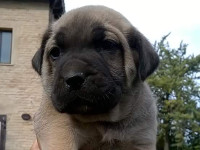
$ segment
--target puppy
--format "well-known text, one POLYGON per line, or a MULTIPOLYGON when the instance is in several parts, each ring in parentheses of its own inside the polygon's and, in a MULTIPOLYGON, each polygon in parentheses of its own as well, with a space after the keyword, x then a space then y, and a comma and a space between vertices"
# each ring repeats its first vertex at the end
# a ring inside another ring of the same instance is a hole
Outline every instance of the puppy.
POLYGON ((142 150, 156 150, 156 145, 157 119, 156 100, 154 99, 148 86, 144 81, 150 74, 154 72, 159 63, 158 57, 149 41, 135 28, 130 23, 130 22, 119 13, 113 10, 103 6, 85 6, 71 11, 63 15, 49 27, 43 37, 40 49, 36 53, 32 61, 33 67, 41 77, 44 90, 44 94, 41 105, 34 119, 34 126, 39 143, 42 150, 142 150))

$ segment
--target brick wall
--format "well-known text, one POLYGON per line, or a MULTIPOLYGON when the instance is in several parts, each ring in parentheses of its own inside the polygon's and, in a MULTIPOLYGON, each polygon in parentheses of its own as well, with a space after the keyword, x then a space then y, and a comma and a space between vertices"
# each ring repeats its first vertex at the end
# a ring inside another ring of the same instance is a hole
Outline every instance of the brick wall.
POLYGON ((33 70, 31 66, 31 60, 34 54, 39 47, 42 34, 47 26, 49 17, 48 2, 30 1, 22 1, 20 0, 16 1, 0 0, 0 28, 7 28, 12 29, 13 33, 12 46, 12 65, 4 65, 0 64, 0 114, 7 114, 7 123, 6 146, 6 150, 29 150, 32 143, 35 138, 32 123, 32 119, 28 121, 24 121, 20 116, 24 113, 28 113, 33 117, 34 113, 39 105, 42 90, 39 77, 37 75, 33 70))

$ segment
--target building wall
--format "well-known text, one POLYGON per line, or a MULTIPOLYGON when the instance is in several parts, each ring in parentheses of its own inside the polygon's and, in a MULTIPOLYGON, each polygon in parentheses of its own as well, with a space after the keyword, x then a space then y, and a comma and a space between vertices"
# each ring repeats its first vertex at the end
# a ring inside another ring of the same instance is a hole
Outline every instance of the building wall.
POLYGON ((32 0, 26 1, 18 0, 16 1, 0 0, 0 29, 5 28, 12 29, 13 34, 12 43, 12 61, 11 65, 6 65, 0 64, 0 114, 6 114, 7 116, 6 150, 29 150, 31 145, 35 138, 32 122, 32 117, 30 121, 25 121, 20 117, 24 113, 28 113, 33 117, 34 113, 39 105, 42 90, 39 77, 31 67, 31 60, 34 54, 39 47, 41 38, 44 31, 48 24, 49 14, 48 6, 48 2, 37 2, 40 0, 30 2, 32 0))

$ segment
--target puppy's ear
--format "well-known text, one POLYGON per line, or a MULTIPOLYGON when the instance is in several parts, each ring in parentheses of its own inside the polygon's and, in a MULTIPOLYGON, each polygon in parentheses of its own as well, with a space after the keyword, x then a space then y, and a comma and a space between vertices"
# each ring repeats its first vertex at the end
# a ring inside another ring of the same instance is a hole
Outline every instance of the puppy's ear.
POLYGON ((43 60, 43 58, 45 46, 50 36, 51 31, 49 27, 44 34, 42 40, 41 45, 37 52, 35 54, 33 58, 32 59, 32 66, 36 72, 40 75, 41 75, 41 71, 43 60))
POLYGON ((137 66, 138 73, 138 77, 142 80, 144 81, 147 77, 155 71, 159 64, 159 58, 153 47, 149 41, 138 31, 134 28, 130 30, 132 31, 130 33, 129 31, 128 40, 129 44, 132 50, 137 52, 138 56, 138 60, 135 60, 138 62, 135 62, 137 66))
POLYGON ((65 12, 65 7, 64 0, 49 0, 50 15, 50 22, 52 22, 60 18, 65 12))
POLYGON ((32 59, 32 66, 36 72, 40 75, 41 75, 42 61, 42 59, 44 51, 40 49, 37 50, 39 51, 37 51, 32 59))

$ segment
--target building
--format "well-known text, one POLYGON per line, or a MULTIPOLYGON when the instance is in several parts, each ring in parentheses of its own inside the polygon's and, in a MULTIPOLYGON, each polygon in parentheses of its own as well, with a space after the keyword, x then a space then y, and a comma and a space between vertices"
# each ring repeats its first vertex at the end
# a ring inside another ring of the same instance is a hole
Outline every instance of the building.
POLYGON ((49 2, 46 0, 0 0, 0 150, 29 150, 31 145, 35 138, 32 122, 32 118, 34 114, 40 103, 40 100, 42 88, 40 82, 39 76, 33 71, 31 64, 31 60, 34 54, 39 47, 42 34, 47 26, 49 21, 49 2))

